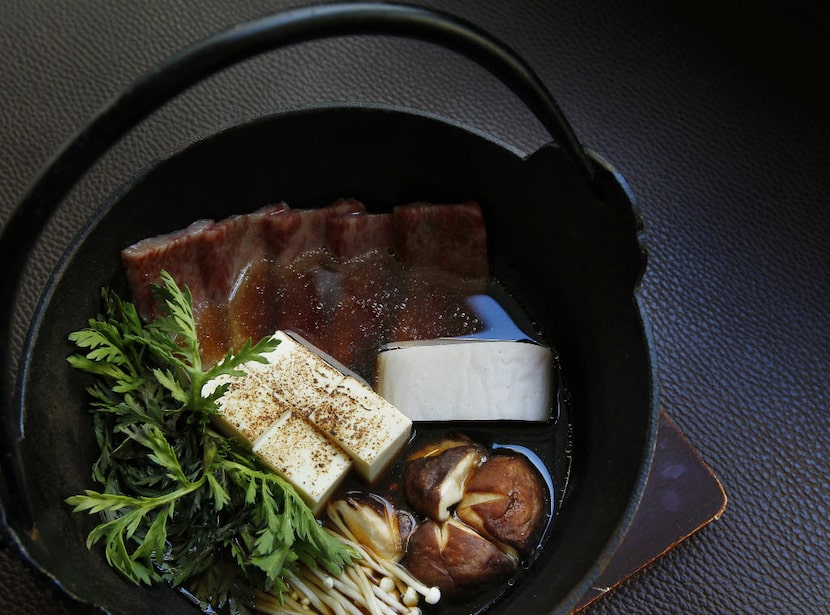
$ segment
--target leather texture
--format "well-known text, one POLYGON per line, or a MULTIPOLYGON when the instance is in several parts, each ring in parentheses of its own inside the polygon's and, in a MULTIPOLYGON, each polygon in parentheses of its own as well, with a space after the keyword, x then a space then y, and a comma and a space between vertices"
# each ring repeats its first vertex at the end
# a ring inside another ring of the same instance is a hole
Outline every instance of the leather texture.
MULTIPOLYGON (((824 2, 673 2, 437 0, 421 3, 468 18, 514 47, 551 88, 584 144, 607 159, 628 181, 644 217, 651 257, 641 296, 650 325, 661 403, 722 482, 731 502, 722 517, 583 611, 592 615, 619 613, 814 613, 830 611, 830 462, 830 241, 830 172, 830 89, 830 45, 824 39, 830 23, 824 2)), ((291 48, 247 63, 196 87, 130 136, 80 184, 50 224, 30 266, 14 337, 20 341, 39 290, 61 250, 97 204, 143 166, 205 134, 275 108, 340 100, 397 104, 428 110, 471 124, 529 152, 547 139, 526 111, 495 80, 465 60, 431 46, 384 37, 347 38, 291 48)), ((166 56, 214 31, 297 3, 278 0, 178 0, 167 2, 7 0, 0 9, 0 224, 43 164, 106 101, 166 56)), ((27 570, 7 547, 0 550, 0 604, 4 613, 90 613, 60 598, 50 582, 27 570)))

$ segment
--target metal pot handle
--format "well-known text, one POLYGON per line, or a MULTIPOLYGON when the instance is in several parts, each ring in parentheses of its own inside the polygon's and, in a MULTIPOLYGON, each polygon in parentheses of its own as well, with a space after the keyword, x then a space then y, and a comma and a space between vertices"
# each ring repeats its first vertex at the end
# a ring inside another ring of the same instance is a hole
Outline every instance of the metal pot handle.
MULTIPOLYGON (((595 187, 593 166, 551 94, 529 66, 508 47, 472 24, 441 12, 405 5, 366 3, 344 3, 294 9, 248 22, 211 36, 183 50, 140 78, 106 106, 62 148, 40 174, 14 210, 0 238, 0 263, 25 263, 47 220, 76 183, 117 141, 160 107, 202 80, 239 62, 282 47, 315 39, 344 35, 374 34, 395 35, 432 42, 461 53, 479 64, 501 80, 524 102, 568 156, 576 171, 595 187)), ((11 323, 24 267, 13 267, 0 277, 0 315, 6 335, 5 341, 0 342, 0 410, 5 427, 11 425, 10 413, 15 404, 15 388, 8 373, 11 338, 11 323)))
POLYGON ((396 35, 436 43, 466 56, 496 76, 524 102, 570 159, 578 173, 594 186, 594 168, 551 93, 530 67, 506 45, 473 24, 445 13, 407 5, 367 3, 344 3, 293 9, 244 23, 213 35, 184 49, 138 79, 125 91, 109 103, 63 147, 42 172, 16 207, 0 240, 0 262, 15 262, 27 253, 26 247, 36 238, 44 223, 73 186, 111 146, 156 110, 192 86, 220 71, 254 56, 283 47, 320 38, 365 34, 396 35))

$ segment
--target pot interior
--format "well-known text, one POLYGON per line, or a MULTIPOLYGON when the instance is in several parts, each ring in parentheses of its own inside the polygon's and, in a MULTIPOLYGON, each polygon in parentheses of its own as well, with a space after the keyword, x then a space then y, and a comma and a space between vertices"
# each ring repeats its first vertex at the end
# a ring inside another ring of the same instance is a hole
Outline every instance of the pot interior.
POLYGON ((378 107, 326 107, 286 112, 235 127, 193 145, 146 171, 81 233, 53 275, 35 318, 23 365, 21 407, 24 436, 19 443, 18 484, 11 487, 20 497, 20 513, 9 518, 23 551, 69 593, 114 613, 156 612, 162 603, 166 613, 191 613, 194 608, 168 587, 134 588, 109 569, 99 548, 87 551, 84 542, 93 520, 73 514, 63 499, 91 487, 90 468, 96 453, 81 377, 67 367, 65 358, 72 350, 66 334, 84 326, 87 318, 98 310, 99 288, 106 286, 127 293, 119 255, 120 249, 142 238, 182 228, 197 218, 221 218, 282 200, 299 209, 324 205, 340 197, 355 197, 376 213, 410 201, 453 202, 475 198, 484 211, 492 273, 559 355, 568 390, 569 419, 560 422, 554 446, 549 433, 537 436, 568 459, 556 461, 569 470, 567 492, 538 560, 488 612, 568 612, 602 568, 628 525, 641 491, 653 447, 655 417, 649 349, 635 294, 644 266, 639 223, 629 196, 615 174, 597 162, 599 191, 588 190, 556 146, 546 146, 528 158, 474 131, 429 116, 378 107))

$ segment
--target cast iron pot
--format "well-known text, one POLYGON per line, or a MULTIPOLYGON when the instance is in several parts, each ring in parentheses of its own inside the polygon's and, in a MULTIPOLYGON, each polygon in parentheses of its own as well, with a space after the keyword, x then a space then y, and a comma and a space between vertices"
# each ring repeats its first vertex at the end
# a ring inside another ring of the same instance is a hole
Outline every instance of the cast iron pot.
POLYGON ((88 551, 83 542, 94 521, 71 512, 64 498, 91 487, 90 466, 96 455, 82 382, 66 365, 68 332, 79 329, 99 307, 99 289, 104 285, 127 292, 118 252, 141 238, 181 228, 197 218, 219 218, 283 200, 297 208, 321 206, 343 196, 356 197, 378 212, 416 199, 443 203, 475 198, 484 210, 493 275, 557 349, 569 393, 568 416, 561 419, 553 442, 536 442, 559 472, 570 466, 566 491, 540 555, 507 593, 496 601, 464 606, 448 612, 569 613, 597 578, 624 537, 643 491, 654 447, 656 406, 648 337, 637 294, 645 263, 641 223, 622 178, 596 156, 583 150, 549 92, 529 67, 508 48, 474 26, 444 14, 406 6, 370 4, 335 5, 292 10, 222 32, 178 54, 139 81, 104 110, 59 153, 16 208, 0 240, 0 263, 25 262, 47 219, 75 183, 106 150, 148 114, 202 78, 257 54, 314 38, 348 34, 390 34, 430 41, 464 54, 494 73, 528 105, 556 141, 527 156, 470 128, 421 113, 380 106, 332 106, 280 112, 212 135, 141 173, 119 197, 106 204, 80 232, 54 270, 33 316, 15 380, 9 368, 12 348, 10 329, 16 299, 23 288, 22 267, 6 273, 0 281, 0 315, 7 330, 2 342, 2 518, 26 559, 50 576, 70 595, 112 613, 192 613, 196 608, 167 586, 134 587, 109 568, 99 548, 88 551))

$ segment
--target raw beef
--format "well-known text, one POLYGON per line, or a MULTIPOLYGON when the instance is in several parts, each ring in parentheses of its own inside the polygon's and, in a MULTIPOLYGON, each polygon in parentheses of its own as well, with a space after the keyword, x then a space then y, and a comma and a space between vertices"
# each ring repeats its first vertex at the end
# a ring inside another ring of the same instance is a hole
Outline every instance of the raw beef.
POLYGON ((296 210, 283 203, 218 221, 200 220, 179 231, 141 241, 122 251, 130 291, 142 317, 149 319, 155 315, 151 285, 158 283, 161 270, 168 270, 179 285, 188 285, 194 298, 194 312, 204 361, 207 366, 249 339, 257 340, 279 329, 296 331, 335 358, 371 380, 378 346, 389 341, 461 335, 475 332, 482 326, 466 303, 467 296, 484 291, 488 273, 485 230, 480 208, 473 202, 448 205, 417 203, 396 207, 391 214, 370 214, 361 202, 347 198, 320 209, 296 210))

